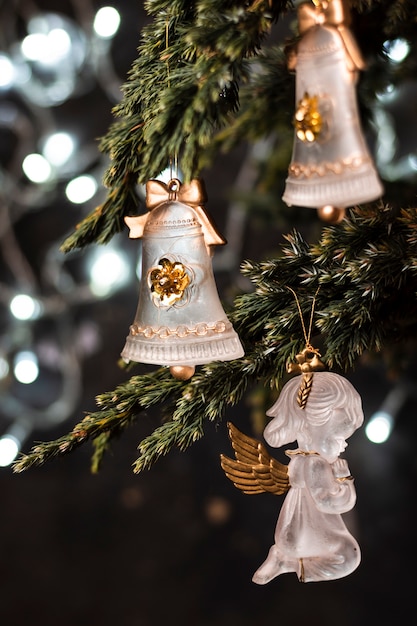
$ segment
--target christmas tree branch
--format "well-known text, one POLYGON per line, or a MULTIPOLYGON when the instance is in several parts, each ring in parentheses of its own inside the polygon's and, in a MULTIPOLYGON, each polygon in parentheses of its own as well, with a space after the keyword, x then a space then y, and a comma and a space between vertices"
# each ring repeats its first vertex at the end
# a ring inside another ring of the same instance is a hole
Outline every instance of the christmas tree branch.
POLYGON ((388 208, 371 206, 353 210, 341 224, 324 228, 319 243, 310 246, 297 232, 288 235, 280 257, 266 262, 256 263, 246 262, 241 269, 256 285, 254 292, 237 297, 235 309, 230 317, 244 344, 246 356, 239 360, 202 366, 189 382, 174 380, 165 367, 150 374, 133 377, 113 391, 97 397, 98 411, 88 415, 68 434, 52 442, 40 443, 15 463, 14 470, 20 471, 71 451, 89 438, 96 441, 94 464, 96 470, 111 439, 130 425, 142 411, 154 406, 171 408, 171 416, 139 444, 140 456, 133 466, 136 473, 148 467, 174 447, 183 450, 201 437, 206 422, 219 422, 228 407, 236 404, 250 386, 259 382, 278 389, 283 382, 287 364, 304 345, 298 310, 289 286, 297 293, 306 321, 310 314, 313 296, 320 284, 315 313, 315 340, 329 367, 348 370, 365 351, 377 352, 398 345, 413 351, 410 339, 417 329, 417 209, 403 210, 398 216, 388 208))
POLYGON ((198 175, 202 165, 202 157, 217 130, 232 120, 238 109, 240 84, 247 79, 247 60, 257 53, 273 22, 293 4, 290 0, 254 0, 248 3, 241 0, 213 0, 177 1, 148 0, 145 6, 154 21, 144 28, 138 57, 131 69, 129 79, 123 88, 123 100, 113 109, 116 119, 101 142, 100 149, 109 156, 111 161, 103 180, 109 191, 107 200, 82 222, 62 246, 64 252, 94 242, 105 243, 122 228, 124 215, 137 212, 140 203, 135 191, 135 185, 156 177, 178 156, 185 181, 198 175))
MULTIPOLYGON (((284 53, 277 48, 271 50, 264 45, 272 23, 293 7, 291 0, 193 0, 148 0, 144 5, 153 21, 144 28, 138 54, 123 90, 123 99, 114 109, 115 120, 100 145, 101 150, 110 157, 110 163, 104 177, 104 183, 108 189, 108 199, 79 224, 62 246, 64 252, 96 242, 105 244, 122 228, 124 215, 138 213, 140 202, 135 186, 157 176, 179 156, 184 179, 189 180, 210 164, 219 149, 226 151, 244 140, 251 140, 270 133, 288 123, 293 106, 293 77, 288 73, 284 53)), ((354 24, 359 43, 367 58, 380 56, 381 62, 368 70, 368 76, 382 88, 407 76, 415 76, 417 61, 413 54, 399 67, 394 67, 384 60, 383 45, 387 38, 408 37, 411 43, 417 36, 417 6, 413 0, 352 0, 351 5, 356 11, 354 24)), ((375 97, 375 90, 365 83, 360 90, 361 94, 375 97)))

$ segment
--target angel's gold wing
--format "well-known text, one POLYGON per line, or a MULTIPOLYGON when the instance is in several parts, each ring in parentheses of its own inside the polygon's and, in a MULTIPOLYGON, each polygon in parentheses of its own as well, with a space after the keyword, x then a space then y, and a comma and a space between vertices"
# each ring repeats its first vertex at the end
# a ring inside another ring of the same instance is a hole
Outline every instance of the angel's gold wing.
POLYGON ((263 443, 242 433, 233 424, 228 423, 229 434, 235 454, 236 460, 221 454, 221 465, 226 475, 238 489, 247 494, 254 494, 266 492, 282 495, 289 489, 288 467, 271 457, 263 443))

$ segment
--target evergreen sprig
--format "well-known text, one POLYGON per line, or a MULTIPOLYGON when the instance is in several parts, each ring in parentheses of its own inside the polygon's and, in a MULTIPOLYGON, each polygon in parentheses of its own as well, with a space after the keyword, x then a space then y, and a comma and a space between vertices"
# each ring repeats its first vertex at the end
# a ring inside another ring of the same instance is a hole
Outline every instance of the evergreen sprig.
POLYGON ((123 91, 122 101, 114 109, 115 121, 100 144, 101 150, 110 157, 110 164, 104 176, 104 182, 109 191, 106 201, 89 215, 64 242, 62 248, 65 252, 94 242, 105 243, 122 228, 124 215, 138 212, 140 203, 135 186, 158 176, 178 156, 185 182, 197 176, 203 165, 203 158, 216 132, 226 124, 231 123, 239 108, 239 88, 248 78, 247 61, 257 53, 269 32, 272 22, 292 6, 291 0, 251 0, 203 0, 166 2, 161 0, 148 0, 145 4, 148 14, 155 19, 144 28, 137 58, 133 65, 123 91))
POLYGON ((202 366, 189 381, 184 382, 173 379, 165 367, 143 376, 134 376, 115 390, 97 397, 98 410, 88 415, 68 434, 52 442, 40 443, 15 463, 14 470, 20 471, 71 451, 89 439, 96 442, 92 468, 97 469, 112 438, 122 432, 145 410, 155 406, 172 408, 170 417, 139 443, 140 456, 134 464, 135 473, 148 468, 159 458, 175 447, 183 450, 203 436, 205 423, 221 421, 227 407, 236 405, 250 386, 261 383, 278 389, 285 378, 286 365, 305 344, 298 309, 290 287, 297 293, 305 321, 309 318, 313 296, 319 286, 315 310, 313 343, 318 343, 329 368, 348 370, 365 351, 377 352, 400 345, 403 351, 415 351, 410 338, 417 334, 417 209, 402 210, 399 215, 390 208, 369 206, 353 209, 341 224, 324 228, 318 244, 309 244, 295 231, 288 235, 278 258, 260 263, 245 262, 241 270, 256 285, 253 292, 239 296, 230 317, 244 344, 246 356, 233 362, 218 362, 202 366))

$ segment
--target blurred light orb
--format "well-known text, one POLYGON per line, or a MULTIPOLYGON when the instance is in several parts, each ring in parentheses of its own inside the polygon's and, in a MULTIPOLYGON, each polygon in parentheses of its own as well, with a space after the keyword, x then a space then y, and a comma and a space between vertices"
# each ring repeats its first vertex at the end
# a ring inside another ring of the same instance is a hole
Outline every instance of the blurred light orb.
POLYGON ((75 142, 72 136, 65 132, 57 132, 50 135, 45 141, 43 149, 43 155, 52 166, 59 167, 65 164, 72 156, 75 150, 75 142))
POLYGON ((30 61, 36 61, 46 65, 54 65, 58 63, 68 55, 71 50, 71 40, 67 31, 62 28, 53 28, 47 34, 41 33, 36 33, 28 35, 24 38, 21 44, 21 50, 24 57, 30 61))
POLYGON ((26 320, 35 319, 38 315, 40 311, 40 305, 38 301, 30 296, 25 294, 18 294, 11 300, 10 305, 10 310, 13 315, 16 319, 22 320, 26 320))
POLYGON ((120 14, 117 9, 111 6, 107 6, 100 8, 96 14, 93 25, 94 30, 97 36, 104 39, 109 39, 113 37, 119 29, 121 18, 120 14))
POLYGON ((14 67, 12 62, 9 57, 3 54, 0 54, 0 88, 7 89, 5 88, 11 87, 14 81, 15 73, 14 67))
POLYGON ((387 441, 391 434, 393 426, 393 420, 392 416, 385 412, 376 412, 370 419, 365 428, 365 433, 368 439, 373 443, 381 444, 387 441))
POLYGON ((40 13, 29 19, 26 26, 27 34, 20 43, 14 46, 11 56, 16 72, 15 82, 18 88, 22 90, 30 101, 40 106, 47 107, 60 104, 73 95, 82 84, 86 85, 82 72, 83 67, 88 60, 87 55, 87 39, 81 27, 73 20, 57 13, 40 13))
POLYGON ((93 198, 97 190, 98 186, 96 179, 90 175, 81 175, 71 180, 66 187, 65 193, 69 201, 75 204, 82 204, 93 198))
POLYGON ((408 155, 408 161, 411 168, 413 170, 417 171, 417 155, 415 154, 412 154, 408 155))
POLYGON ((410 45, 408 41, 402 38, 397 38, 397 39, 385 41, 383 45, 385 51, 390 61, 394 63, 401 63, 408 55, 410 51, 410 45))
POLYGON ((27 178, 33 182, 39 184, 47 182, 51 177, 52 169, 50 164, 45 157, 37 153, 33 153, 26 156, 22 164, 22 168, 27 178))
POLYGON ((28 35, 22 40, 21 47, 21 53, 28 61, 32 61, 51 66, 59 64, 65 59, 74 63, 78 64, 79 60, 79 55, 75 49, 79 33, 79 29, 76 23, 64 16, 53 13, 47 13, 37 16, 29 20, 27 25, 28 35), (75 54, 75 58, 71 60, 72 54, 75 54))
POLYGON ((16 458, 20 450, 20 443, 17 438, 12 435, 5 435, 0 438, 0 467, 6 467, 11 465, 16 458))
POLYGON ((397 91, 396 87, 392 84, 391 83, 387 85, 381 90, 376 92, 376 99, 383 103, 392 100, 397 95, 397 91))
POLYGON ((7 360, 2 356, 0 356, 0 380, 5 379, 7 376, 9 372, 9 365, 7 360))
POLYGON ((41 60, 46 54, 46 35, 39 33, 36 34, 28 35, 23 40, 21 44, 21 51, 23 55, 27 60, 36 61, 41 60))
POLYGON ((33 383, 39 377, 39 370, 37 357, 32 351, 23 351, 16 354, 14 361, 14 376, 20 383, 27 384, 33 383))
POLYGON ((124 256, 115 250, 109 251, 101 251, 97 253, 90 269, 90 286, 92 293, 98 297, 105 297, 118 288, 127 283, 130 275, 130 271, 129 266, 124 256))

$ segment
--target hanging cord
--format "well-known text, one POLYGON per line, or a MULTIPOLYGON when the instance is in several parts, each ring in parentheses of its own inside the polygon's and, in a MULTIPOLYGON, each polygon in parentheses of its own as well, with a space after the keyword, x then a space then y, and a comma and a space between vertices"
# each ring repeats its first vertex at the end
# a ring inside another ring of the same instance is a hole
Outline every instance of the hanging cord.
POLYGON ((286 287, 294 296, 298 311, 300 319, 304 337, 306 345, 306 349, 310 350, 317 353, 317 350, 312 346, 310 342, 313 324, 314 315, 317 298, 321 285, 319 285, 313 297, 313 301, 311 309, 308 331, 306 329, 304 318, 301 307, 298 297, 296 293, 291 287, 287 286, 286 287))
POLYGON ((296 355, 296 363, 289 363, 286 370, 290 373, 296 373, 301 374, 301 381, 297 396, 297 403, 301 409, 305 409, 313 383, 313 375, 315 371, 324 369, 324 365, 319 357, 321 356, 318 350, 313 347, 310 342, 317 296, 320 289, 320 284, 313 297, 313 301, 311 309, 310 318, 307 331, 300 303, 296 292, 290 287, 286 286, 289 291, 293 294, 297 306, 305 341, 305 348, 300 353, 296 355))
MULTIPOLYGON (((174 157, 170 156, 169 159, 169 163, 170 179, 178 179, 178 156, 175 151, 174 157)), ((169 47, 169 21, 167 17, 165 24, 165 50, 168 51, 169 47)), ((169 54, 165 54, 165 58, 167 69, 167 82, 168 90, 171 86, 170 75, 169 54)))

